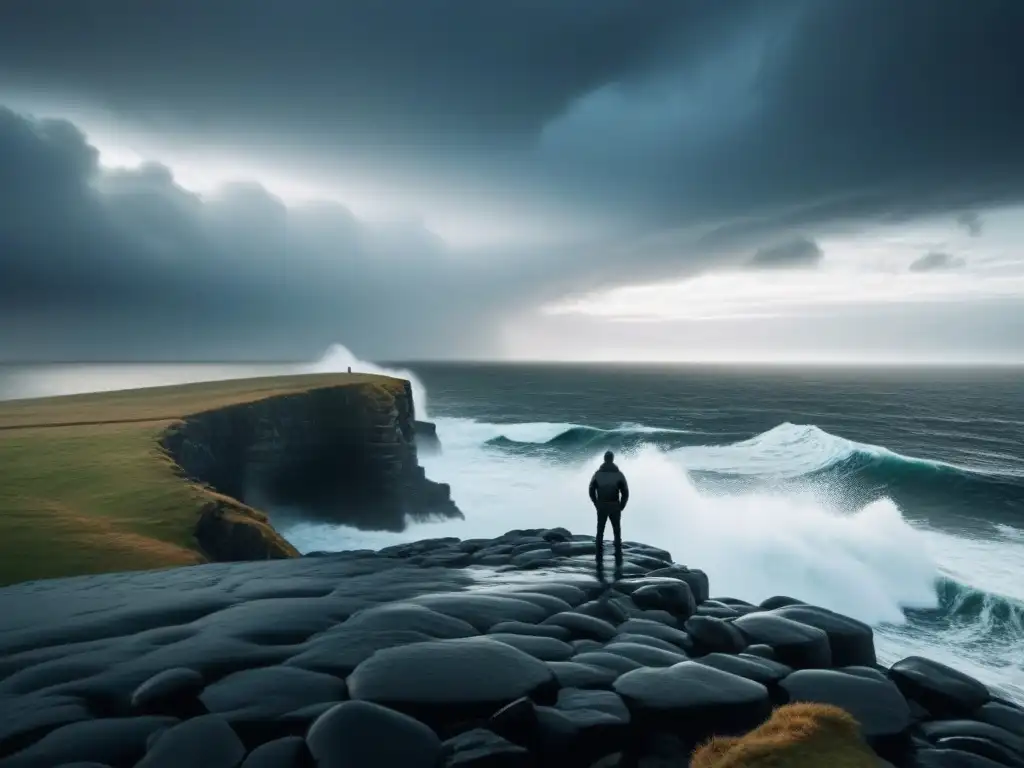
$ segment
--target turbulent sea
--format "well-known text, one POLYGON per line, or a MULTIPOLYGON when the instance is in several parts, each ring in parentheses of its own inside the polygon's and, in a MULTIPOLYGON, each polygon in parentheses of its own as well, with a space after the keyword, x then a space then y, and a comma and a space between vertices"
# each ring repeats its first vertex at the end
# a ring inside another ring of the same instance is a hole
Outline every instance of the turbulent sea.
MULTIPOLYGON (((604 450, 612 448, 631 485, 631 501, 623 517, 624 537, 667 548, 677 561, 708 572, 712 593, 754 601, 785 593, 871 622, 883 663, 912 654, 927 656, 972 674, 1013 700, 1024 703, 1024 369, 859 369, 409 364, 421 412, 437 423, 444 453, 421 458, 430 478, 448 483, 467 520, 413 525, 401 533, 363 531, 321 524, 292 524, 282 530, 302 551, 372 547, 433 536, 492 536, 513 528, 564 526, 577 533, 592 533, 594 514, 586 496, 586 485, 604 450)), ((0 369, 0 398, 261 374, 275 370, 225 366, 0 369)), ((340 347, 318 364, 288 370, 366 370, 340 347)))

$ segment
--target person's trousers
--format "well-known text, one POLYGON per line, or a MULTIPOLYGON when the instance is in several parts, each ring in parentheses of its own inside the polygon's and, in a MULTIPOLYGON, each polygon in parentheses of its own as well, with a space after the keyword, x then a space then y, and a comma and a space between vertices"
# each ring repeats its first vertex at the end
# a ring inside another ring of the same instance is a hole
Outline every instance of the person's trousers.
POLYGON ((619 502, 597 502, 597 518, 596 555, 599 562, 603 559, 603 540, 606 524, 611 522, 614 539, 614 545, 615 561, 618 563, 622 561, 621 519, 621 508, 619 502))

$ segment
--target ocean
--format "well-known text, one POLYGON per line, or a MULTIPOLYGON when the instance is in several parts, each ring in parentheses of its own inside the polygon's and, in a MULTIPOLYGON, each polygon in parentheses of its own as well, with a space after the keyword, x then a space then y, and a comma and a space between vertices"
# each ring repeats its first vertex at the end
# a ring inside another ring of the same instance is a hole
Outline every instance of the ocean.
MULTIPOLYGON (((713 594, 755 601, 784 593, 872 623, 881 662, 921 654, 972 674, 1008 698, 1024 704, 1024 378, 1022 369, 853 368, 412 363, 397 367, 412 378, 421 416, 437 422, 443 453, 421 458, 431 479, 448 482, 466 520, 416 524, 399 533, 364 531, 318 523, 282 523, 282 533, 303 551, 373 547, 434 536, 493 536, 513 528, 564 526, 576 533, 592 533, 595 518, 585 490, 604 450, 612 449, 631 486, 631 500, 623 516, 624 537, 667 548, 678 562, 707 571, 713 594)), ((311 366, 61 366, 0 369, 0 399, 292 371, 376 369, 339 347, 311 366)))

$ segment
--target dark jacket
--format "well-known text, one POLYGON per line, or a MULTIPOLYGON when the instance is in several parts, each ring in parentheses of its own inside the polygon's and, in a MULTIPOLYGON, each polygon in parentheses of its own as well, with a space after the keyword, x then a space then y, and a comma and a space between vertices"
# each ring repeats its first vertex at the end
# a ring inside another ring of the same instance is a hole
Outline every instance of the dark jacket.
POLYGON ((604 462, 594 474, 589 486, 589 495, 593 503, 619 502, 620 509, 624 509, 628 501, 629 495, 628 485, 624 475, 613 462, 604 462))

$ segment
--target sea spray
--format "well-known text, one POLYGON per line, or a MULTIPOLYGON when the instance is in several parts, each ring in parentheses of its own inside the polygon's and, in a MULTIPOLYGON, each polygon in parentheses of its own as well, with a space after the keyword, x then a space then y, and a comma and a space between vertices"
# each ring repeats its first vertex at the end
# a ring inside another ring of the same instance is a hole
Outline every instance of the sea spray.
MULTIPOLYGON (((631 500, 622 520, 627 538, 667 547, 677 560, 706 570, 719 591, 754 601, 776 594, 791 594, 873 623, 902 621, 904 606, 928 607, 937 604, 934 586, 937 571, 924 539, 904 521, 894 503, 881 499, 850 515, 831 508, 814 495, 776 495, 769 492, 718 495, 697 490, 677 456, 648 447, 621 460, 631 484, 631 500)), ((431 478, 450 483, 467 520, 415 528, 392 536, 371 535, 372 541, 360 542, 361 533, 324 526, 303 526, 286 534, 301 549, 336 549, 343 539, 345 546, 366 546, 431 536, 485 537, 511 529, 561 526, 588 534, 595 525, 585 488, 599 455, 586 462, 558 463, 539 457, 512 455, 487 448, 486 442, 500 432, 514 439, 558 434, 562 425, 486 425, 459 419, 438 420, 446 449, 442 455, 422 459, 431 478)))

